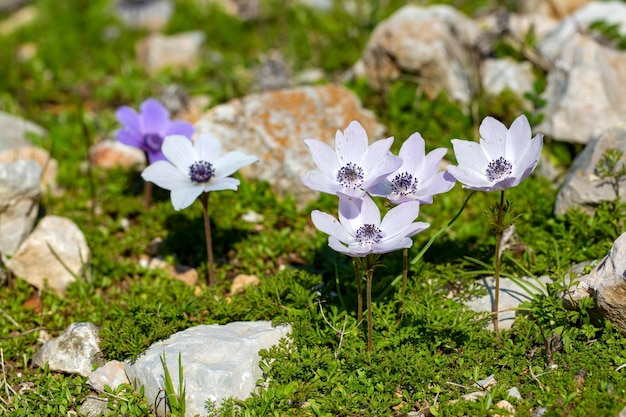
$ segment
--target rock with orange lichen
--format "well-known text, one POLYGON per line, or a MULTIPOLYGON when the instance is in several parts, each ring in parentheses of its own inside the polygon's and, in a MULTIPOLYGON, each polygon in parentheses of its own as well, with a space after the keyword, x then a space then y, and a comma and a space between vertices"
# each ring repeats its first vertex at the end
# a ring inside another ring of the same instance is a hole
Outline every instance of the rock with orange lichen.
POLYGON ((251 95, 216 106, 207 111, 195 124, 197 134, 208 132, 219 138, 223 145, 224 151, 239 150, 259 156, 260 162, 244 168, 240 171, 246 178, 255 178, 268 181, 276 192, 283 195, 287 193, 294 194, 299 204, 305 205, 309 200, 316 198, 317 194, 303 185, 300 178, 306 172, 316 168, 304 142, 305 138, 314 138, 333 146, 336 131, 345 129, 351 121, 358 120, 366 130, 371 141, 381 138, 385 129, 377 120, 372 112, 363 108, 356 95, 346 88, 338 85, 325 85, 286 89, 251 95))

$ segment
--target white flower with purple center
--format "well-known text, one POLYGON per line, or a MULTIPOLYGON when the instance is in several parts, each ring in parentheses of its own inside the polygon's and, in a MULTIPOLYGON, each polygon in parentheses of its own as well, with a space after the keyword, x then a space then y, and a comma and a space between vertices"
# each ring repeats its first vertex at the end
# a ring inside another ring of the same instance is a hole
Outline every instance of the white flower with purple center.
POLYGON ((372 195, 385 197, 395 204, 416 200, 423 204, 432 204, 434 195, 449 191, 455 185, 455 179, 445 171, 439 172, 439 166, 448 149, 442 148, 437 148, 426 154, 424 140, 419 133, 414 133, 404 142, 399 152, 399 156, 402 160, 402 165, 384 180, 368 190, 372 195))
POLYGON ((185 137, 179 135, 167 136, 163 142, 162 149, 167 161, 162 160, 149 165, 142 173, 143 179, 154 183, 160 187, 171 191, 171 201, 176 210, 184 209, 193 203, 204 192, 223 190, 237 190, 240 181, 229 176, 244 166, 258 161, 257 157, 238 151, 234 151, 221 156, 221 142, 208 133, 199 135, 193 143, 185 137))
POLYGON ((344 132, 337 131, 335 141, 335 150, 319 140, 309 139, 305 140, 313 159, 319 170, 307 172, 302 178, 303 184, 314 190, 330 194, 361 198, 365 193, 367 189, 375 185, 401 165, 401 159, 388 152, 393 142, 393 137, 374 142, 372 145, 368 145, 367 133, 357 121, 352 121, 344 132))
POLYGON ((127 106, 120 107, 116 112, 116 116, 118 120, 124 127, 116 132, 118 142, 141 149, 147 154, 149 163, 166 159, 162 152, 162 144, 166 136, 173 135, 181 135, 190 139, 194 133, 194 126, 187 122, 182 120, 170 120, 170 115, 168 110, 157 100, 150 98, 143 102, 140 106, 140 113, 127 106))
POLYGON ((452 142, 458 166, 448 166, 447 171, 468 189, 483 191, 502 191, 515 186, 531 174, 540 159, 543 141, 543 134, 538 134, 533 137, 529 123, 525 116, 521 115, 514 121, 509 130, 499 121, 491 117, 486 117, 481 124, 479 130, 481 138, 480 143, 455 139, 452 142))
POLYGON ((428 228, 430 224, 423 222, 413 222, 419 215, 419 202, 413 201, 401 204, 391 209, 381 221, 380 211, 370 196, 366 194, 360 199, 345 197, 340 197, 339 206, 339 219, 318 210, 314 210, 311 215, 313 222, 317 229, 329 235, 328 244, 335 251, 354 257, 363 257, 369 254, 383 254, 403 248, 408 248, 412 246, 412 236, 428 228))

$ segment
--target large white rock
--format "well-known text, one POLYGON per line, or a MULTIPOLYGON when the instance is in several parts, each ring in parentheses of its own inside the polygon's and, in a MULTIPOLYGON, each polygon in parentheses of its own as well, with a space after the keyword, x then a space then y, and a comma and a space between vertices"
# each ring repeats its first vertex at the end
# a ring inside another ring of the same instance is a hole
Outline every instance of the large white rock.
POLYGON ((26 238, 33 228, 39 208, 41 168, 34 160, 21 160, 11 163, 0 163, 0 252, 3 256, 12 255, 26 238))
POLYGON ((206 415, 205 403, 207 398, 220 404, 223 399, 231 397, 245 399, 255 390, 256 382, 262 375, 262 371, 258 364, 260 359, 258 352, 262 349, 268 349, 291 332, 291 327, 287 325, 275 327, 268 320, 258 322, 235 322, 224 325, 204 325, 193 327, 173 335, 166 340, 155 343, 133 363, 125 361, 125 369, 130 381, 135 383, 138 390, 143 384, 148 404, 158 404, 157 413, 160 417, 165 415, 164 384, 164 374, 161 358, 165 355, 167 366, 171 375, 174 387, 178 388, 178 358, 180 353, 184 370, 183 378, 186 385, 186 416, 206 415))
POLYGON ((368 134, 370 140, 379 139, 385 130, 371 111, 363 108, 357 96, 345 87, 337 85, 322 85, 279 90, 245 96, 214 107, 207 111, 195 124, 197 134, 208 132, 221 140, 224 152, 239 150, 255 155, 260 159, 260 163, 245 167, 240 171, 244 177, 268 181, 277 194, 293 193, 299 203, 304 205, 319 194, 302 185, 301 176, 308 171, 317 168, 303 139, 312 138, 322 141, 334 148, 334 140, 337 129, 343 131, 351 121, 356 120, 360 122, 368 134))
POLYGON ((578 284, 562 295, 566 307, 575 308, 580 300, 587 297, 591 297, 595 299, 598 313, 608 319, 621 333, 626 334, 626 233, 620 236, 614 243, 609 254, 588 274, 576 279, 578 284))
POLYGON ((444 90, 452 99, 465 103, 470 101, 476 88, 473 82, 472 50, 477 43, 481 32, 477 24, 454 8, 446 5, 438 5, 427 7, 421 7, 414 5, 406 5, 376 27, 369 40, 363 58, 369 80, 375 88, 380 88, 390 81, 397 79, 403 74, 414 77, 428 95, 433 96, 444 90))
POLYGON ((601 45, 589 35, 588 27, 594 21, 603 21, 609 24, 617 24, 622 35, 626 35, 626 5, 622 2, 594 2, 580 8, 543 39, 538 46, 539 52, 544 59, 554 64, 548 75, 547 87, 544 96, 548 104, 544 110, 545 119, 536 129, 557 140, 575 143, 586 143, 607 128, 621 124, 626 110, 626 96, 623 92, 623 87, 626 83, 626 53, 601 45))
POLYGON ((43 217, 33 231, 10 259, 6 263, 7 268, 17 276, 25 280, 32 285, 40 289, 49 288, 62 295, 69 284, 76 280, 75 276, 82 276, 85 263, 89 260, 90 252, 84 235, 75 223, 66 218, 50 215, 43 217))
POLYGON ((544 58, 552 62, 556 60, 561 56, 567 45, 576 42, 577 38, 588 32, 588 28, 590 24, 597 21, 601 21, 611 24, 617 24, 618 28, 622 35, 626 35, 626 4, 619 1, 611 1, 603 2, 592 2, 582 7, 561 22, 562 23, 543 39, 538 46, 538 50, 544 58))
POLYGON ((38 163, 41 169, 40 183, 42 195, 49 191, 54 193, 58 191, 56 181, 58 170, 58 162, 50 156, 49 152, 42 148, 34 146, 23 146, 10 149, 4 151, 0 151, 0 164, 5 163, 15 162, 19 160, 32 160, 38 163))
POLYGON ((533 91, 534 76, 532 70, 532 65, 528 61, 519 63, 510 58, 503 59, 487 59, 482 62, 481 73, 482 86, 487 93, 494 95, 498 95, 506 89, 508 89, 520 97, 523 97, 525 93, 529 93, 533 91))
POLYGON ((30 142, 27 137, 30 134, 38 136, 45 136, 46 132, 43 128, 30 121, 2 112, 0 112, 0 151, 30 145, 30 142))
MULTIPOLYGON (((601 178, 596 174, 595 170, 605 151, 612 148, 620 149, 626 155, 626 129, 615 127, 607 130, 599 136, 590 141, 576 158, 566 174, 564 181, 557 195, 554 211, 557 215, 565 214, 570 208, 577 207, 591 214, 595 211, 595 207, 603 201, 612 201, 616 199, 615 191, 609 181, 601 178)), ((620 197, 623 201, 626 197, 626 185, 621 181, 620 186, 620 197)))
POLYGON ((626 83, 626 53, 602 46, 588 36, 577 35, 568 43, 564 44, 563 48, 548 76, 548 82, 544 97, 547 101, 544 120, 536 129, 561 141, 580 143, 586 143, 592 138, 608 128, 622 124, 626 113, 626 96, 623 92, 623 87, 626 83))
POLYGON ((103 364, 104 362, 99 346, 98 331, 98 327, 91 323, 85 322, 80 323, 73 323, 67 328, 62 333, 58 338, 50 341, 43 345, 33 356, 33 363, 38 366, 44 368, 47 362, 50 370, 81 375, 87 377, 91 374, 94 366, 103 364))

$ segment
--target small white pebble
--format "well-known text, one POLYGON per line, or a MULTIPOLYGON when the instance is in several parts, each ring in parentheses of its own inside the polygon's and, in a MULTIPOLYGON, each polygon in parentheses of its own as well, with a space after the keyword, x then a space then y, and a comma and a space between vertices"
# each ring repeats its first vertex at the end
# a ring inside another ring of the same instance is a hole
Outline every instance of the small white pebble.
POLYGON ((248 212, 241 216, 241 219, 246 222, 251 223, 259 223, 263 221, 264 217, 263 215, 252 210, 248 211, 248 212))

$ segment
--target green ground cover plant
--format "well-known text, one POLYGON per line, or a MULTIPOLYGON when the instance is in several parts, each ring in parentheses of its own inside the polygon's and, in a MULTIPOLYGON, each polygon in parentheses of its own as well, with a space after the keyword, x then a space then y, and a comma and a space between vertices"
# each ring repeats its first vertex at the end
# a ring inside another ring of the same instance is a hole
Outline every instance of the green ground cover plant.
MULTIPOLYGON (((170 261, 195 266, 202 277, 208 272, 202 208, 196 204, 182 211, 173 210, 167 191, 154 187, 150 210, 143 209, 143 181, 136 170, 102 170, 84 164, 90 145, 118 129, 114 111, 121 105, 136 107, 146 98, 160 94, 168 84, 182 85, 190 95, 206 94, 216 104, 255 90, 249 73, 267 51, 278 49, 296 69, 320 67, 335 80, 359 58, 373 28, 406 2, 393 0, 364 1, 352 14, 339 7, 322 14, 295 2, 265 0, 259 20, 243 22, 214 6, 199 6, 196 0, 180 0, 166 33, 202 29, 221 59, 204 59, 197 70, 148 77, 135 62, 133 47, 147 32, 127 30, 110 15, 108 0, 35 1, 38 21, 0 39, 0 69, 0 110, 26 118, 48 128, 48 137, 31 139, 59 161, 59 184, 64 194, 46 194, 41 202, 42 212, 68 217, 77 223, 86 236, 92 254, 84 273, 62 298, 46 291, 39 293, 18 278, 0 288, 0 414, 10 416, 64 416, 76 413, 89 393, 84 377, 58 374, 29 363, 44 332, 55 337, 72 322, 89 321, 100 326, 101 347, 107 359, 134 359, 152 344, 190 326, 246 320, 268 320, 293 326, 292 339, 262 353, 261 365, 266 374, 258 393, 246 400, 228 400, 220 407, 208 404, 213 416, 403 416, 419 410, 426 416, 486 416, 504 413, 496 405, 515 386, 523 399, 508 399, 523 417, 545 406, 545 416, 616 416, 626 403, 626 339, 606 321, 594 316, 592 303, 583 302, 577 311, 566 310, 558 295, 569 285, 568 272, 576 263, 603 258, 619 234, 626 207, 610 202, 600 205, 594 217, 575 209, 560 217, 553 214, 556 192, 550 181, 536 174, 506 192, 516 213, 517 246, 503 252, 501 276, 551 276, 546 295, 525 303, 512 328, 495 335, 483 328, 492 318, 469 310, 461 301, 480 292, 470 284, 493 271, 495 236, 485 224, 484 214, 497 203, 498 194, 476 193, 457 219, 409 269, 404 297, 400 293, 401 252, 387 254, 372 283, 373 341, 369 352, 365 325, 357 326, 357 292, 352 261, 328 248, 326 236, 314 229, 309 215, 315 209, 332 213, 337 207, 336 197, 326 195, 300 209, 292 196, 276 196, 266 182, 242 180, 237 192, 214 193, 210 200, 216 284, 199 292, 161 272, 140 267, 139 260, 155 237, 163 239, 162 252, 170 261), (494 374, 498 385, 477 402, 455 401, 475 390, 473 383, 494 374), (239 273, 259 275, 261 284, 229 297, 230 280, 239 273), (31 41, 37 44, 37 55, 28 61, 16 61, 17 48, 31 41), (257 225, 240 220, 251 209, 263 216, 257 225), (397 313, 400 302, 404 313, 399 321, 397 313), (35 309, 28 300, 40 298, 35 309)), ((421 132, 428 150, 448 147, 447 159, 454 161, 450 138, 474 138, 480 120, 491 115, 509 126, 520 113, 519 102, 507 92, 498 97, 479 96, 467 109, 443 96, 427 99, 410 79, 397 81, 381 94, 370 90, 365 79, 346 82, 396 138, 394 153, 412 132, 421 132)), ((420 220, 430 222, 430 230, 416 235, 408 259, 413 259, 432 236, 455 216, 471 191, 456 187, 420 208, 420 220)), ((150 405, 128 385, 102 393, 113 416, 151 416, 150 405)), ((566 168, 580 148, 547 141, 543 152, 558 165, 566 168)), ((509 4, 493 1, 450 1, 469 15, 509 4)), ((532 126, 541 119, 540 93, 546 80, 539 78, 534 111, 527 114, 532 126)))

